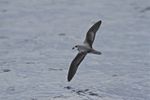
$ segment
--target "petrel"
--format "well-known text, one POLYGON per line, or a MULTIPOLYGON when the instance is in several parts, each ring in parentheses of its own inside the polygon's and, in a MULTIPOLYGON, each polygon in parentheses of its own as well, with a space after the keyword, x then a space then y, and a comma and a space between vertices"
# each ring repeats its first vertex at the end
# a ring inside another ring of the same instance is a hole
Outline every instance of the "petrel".
POLYGON ((94 41, 96 33, 100 26, 102 22, 101 20, 97 22, 96 22, 88 31, 86 35, 86 37, 83 43, 83 45, 75 45, 72 49, 78 48, 77 49, 79 52, 78 53, 71 63, 68 73, 68 81, 72 81, 71 80, 75 74, 79 65, 87 54, 87 53, 91 53, 99 55, 101 54, 101 52, 96 50, 92 48, 92 45, 94 41))

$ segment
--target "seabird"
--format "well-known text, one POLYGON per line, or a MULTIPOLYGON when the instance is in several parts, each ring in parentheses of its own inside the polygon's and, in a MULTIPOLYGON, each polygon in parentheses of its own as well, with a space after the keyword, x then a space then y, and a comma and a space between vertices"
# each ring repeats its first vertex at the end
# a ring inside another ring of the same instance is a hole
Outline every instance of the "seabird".
POLYGON ((101 20, 97 22, 96 22, 88 31, 86 35, 86 37, 83 43, 83 45, 75 45, 72 49, 78 48, 77 49, 79 52, 78 53, 71 63, 68 73, 68 81, 72 81, 71 80, 75 74, 79 65, 87 54, 87 53, 91 53, 100 55, 101 53, 101 52, 96 50, 92 48, 92 45, 94 41, 96 33, 100 26, 102 22, 101 20))

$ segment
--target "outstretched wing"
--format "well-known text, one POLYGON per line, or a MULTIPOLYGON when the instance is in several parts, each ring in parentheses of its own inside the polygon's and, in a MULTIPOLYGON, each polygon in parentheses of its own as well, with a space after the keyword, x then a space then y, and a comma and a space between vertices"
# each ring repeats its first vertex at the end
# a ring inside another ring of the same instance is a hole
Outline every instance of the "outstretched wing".
POLYGON ((97 22, 88 30, 88 31, 86 35, 86 37, 84 43, 87 44, 92 48, 92 45, 94 41, 96 33, 100 26, 102 22, 101 20, 97 22))
POLYGON ((82 61, 86 55, 88 53, 84 52, 79 52, 74 59, 71 64, 70 67, 68 74, 68 81, 70 81, 72 79, 76 72, 79 65, 82 61))

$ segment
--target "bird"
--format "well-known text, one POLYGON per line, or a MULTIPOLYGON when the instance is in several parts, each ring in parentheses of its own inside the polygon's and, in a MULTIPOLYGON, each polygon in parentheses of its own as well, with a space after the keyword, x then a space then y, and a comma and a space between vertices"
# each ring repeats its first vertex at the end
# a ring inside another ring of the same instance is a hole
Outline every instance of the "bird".
POLYGON ((71 63, 70 66, 68 73, 68 77, 67 78, 68 82, 70 82, 74 76, 78 68, 78 67, 88 53, 90 53, 99 55, 103 54, 101 52, 94 49, 93 49, 92 45, 94 41, 96 34, 96 33, 98 30, 102 22, 100 19, 99 21, 94 24, 88 31, 86 35, 86 37, 82 45, 76 45, 71 49, 77 49, 78 51, 78 53, 71 63))

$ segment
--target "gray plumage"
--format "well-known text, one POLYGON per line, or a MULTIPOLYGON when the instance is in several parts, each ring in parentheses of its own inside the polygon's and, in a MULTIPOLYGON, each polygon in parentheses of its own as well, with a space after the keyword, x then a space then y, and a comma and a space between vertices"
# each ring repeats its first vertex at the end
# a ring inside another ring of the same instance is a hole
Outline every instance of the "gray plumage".
POLYGON ((76 46, 71 49, 73 49, 77 48, 77 49, 79 52, 73 60, 70 66, 68 74, 68 81, 72 81, 71 80, 75 74, 79 65, 85 57, 87 54, 87 53, 91 53, 100 55, 102 53, 92 48, 92 45, 94 41, 96 34, 96 33, 100 26, 102 22, 101 23, 101 19, 100 21, 96 22, 88 31, 86 35, 86 37, 84 41, 83 45, 76 45, 76 46))

